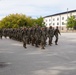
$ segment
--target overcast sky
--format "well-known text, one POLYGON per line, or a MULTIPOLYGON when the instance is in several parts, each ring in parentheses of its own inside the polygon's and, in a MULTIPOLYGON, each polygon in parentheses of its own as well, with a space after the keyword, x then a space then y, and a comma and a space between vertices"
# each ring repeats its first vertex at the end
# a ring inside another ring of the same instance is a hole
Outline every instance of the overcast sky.
POLYGON ((70 10, 75 10, 76 8, 76 0, 0 0, 0 19, 1 19, 7 15, 14 13, 19 13, 20 14, 21 13, 26 15, 27 16, 31 16, 32 18, 36 18, 42 16, 43 17, 48 15, 52 15, 53 14, 67 11, 67 7, 69 11, 70 10))

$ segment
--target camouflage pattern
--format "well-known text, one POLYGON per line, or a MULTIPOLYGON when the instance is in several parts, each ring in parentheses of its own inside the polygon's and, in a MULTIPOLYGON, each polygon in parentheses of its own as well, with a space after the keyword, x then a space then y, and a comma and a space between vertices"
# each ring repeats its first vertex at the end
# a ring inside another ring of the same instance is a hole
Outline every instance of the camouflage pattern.
POLYGON ((44 27, 41 29, 41 48, 44 49, 45 49, 44 46, 45 48, 46 40, 46 33, 44 27))
POLYGON ((55 30, 50 26, 49 28, 45 27, 40 27, 37 25, 38 26, 31 27, 17 28, 8 28, 0 29, 0 37, 1 39, 3 35, 5 38, 9 37, 11 39, 16 40, 22 42, 23 42, 23 46, 25 49, 28 43, 30 45, 31 43, 32 46, 39 47, 40 45, 41 49, 45 49, 45 48, 47 44, 48 42, 49 44, 50 46, 52 44, 53 36, 57 37, 56 38, 55 43, 57 46, 58 38, 58 34, 60 34, 60 32, 57 27, 55 30), (47 43, 47 39, 49 39, 49 40, 47 43))
POLYGON ((2 29, 0 29, 0 37, 2 40, 2 29))
POLYGON ((51 46, 54 34, 54 30, 53 30, 52 26, 50 26, 48 32, 49 44, 51 46))

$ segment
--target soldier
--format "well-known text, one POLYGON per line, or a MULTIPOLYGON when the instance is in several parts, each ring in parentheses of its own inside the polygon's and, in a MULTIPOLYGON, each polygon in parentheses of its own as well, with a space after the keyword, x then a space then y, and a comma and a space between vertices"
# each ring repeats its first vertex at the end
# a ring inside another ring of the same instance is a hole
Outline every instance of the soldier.
POLYGON ((44 26, 42 29, 41 27, 41 48, 44 49, 46 49, 44 47, 46 43, 46 34, 44 26))
POLYGON ((53 30, 52 26, 50 26, 48 31, 49 43, 50 47, 51 46, 53 37, 54 35, 54 28, 53 30))
POLYGON ((29 26, 26 31, 28 39, 27 37, 27 44, 30 44, 30 37, 31 35, 30 30, 31 30, 29 26))
POLYGON ((27 31, 25 27, 22 34, 23 36, 23 47, 26 48, 28 47, 26 47, 27 41, 27 32, 26 34, 27 31))
POLYGON ((35 46, 38 47, 39 47, 40 35, 41 30, 39 26, 37 25, 35 29, 35 46))
POLYGON ((55 45, 58 45, 58 34, 60 34, 61 35, 59 30, 58 27, 58 25, 54 31, 54 34, 56 39, 55 40, 55 45))
POLYGON ((0 37, 2 40, 2 29, 0 29, 0 37))
POLYGON ((31 29, 31 43, 33 47, 35 43, 35 28, 33 26, 31 29))
MULTIPOLYGON (((47 41, 48 31, 47 27, 45 27, 44 25, 44 30, 46 38, 47 41)), ((47 43, 48 42, 45 42, 45 46, 47 43)))

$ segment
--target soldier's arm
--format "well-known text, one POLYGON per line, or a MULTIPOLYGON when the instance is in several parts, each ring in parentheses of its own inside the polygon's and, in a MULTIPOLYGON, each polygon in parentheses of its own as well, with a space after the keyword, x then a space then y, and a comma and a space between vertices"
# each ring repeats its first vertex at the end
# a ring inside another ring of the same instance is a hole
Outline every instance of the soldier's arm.
POLYGON ((58 33, 61 35, 60 31, 58 29, 58 33))

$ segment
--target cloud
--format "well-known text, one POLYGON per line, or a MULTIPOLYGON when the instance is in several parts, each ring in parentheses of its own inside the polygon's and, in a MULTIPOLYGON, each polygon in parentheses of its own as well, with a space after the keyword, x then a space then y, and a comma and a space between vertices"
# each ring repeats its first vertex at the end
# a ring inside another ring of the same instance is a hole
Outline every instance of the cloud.
POLYGON ((14 13, 22 13, 29 16, 34 17, 44 16, 53 14, 65 11, 66 11, 68 7, 69 9, 70 10, 75 9, 75 5, 76 1, 74 0, 1 0, 0 3, 0 8, 1 12, 0 10, 0 16, 4 15, 2 16, 6 15, 4 16, 14 13))

